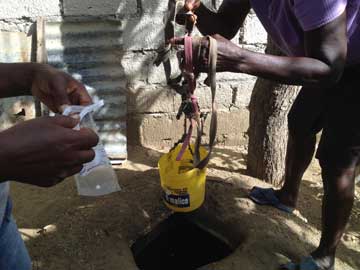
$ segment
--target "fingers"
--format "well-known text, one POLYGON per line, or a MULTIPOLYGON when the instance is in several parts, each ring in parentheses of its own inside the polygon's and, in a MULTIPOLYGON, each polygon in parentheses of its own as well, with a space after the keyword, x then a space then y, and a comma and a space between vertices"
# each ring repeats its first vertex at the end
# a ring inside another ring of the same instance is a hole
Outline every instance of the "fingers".
POLYGON ((168 42, 169 43, 172 45, 184 45, 184 37, 173 37, 175 38, 171 38, 168 42))
MULTIPOLYGON (((193 63, 195 67, 195 73, 203 72, 207 72, 208 68, 208 62, 209 46, 209 42, 208 38, 204 37, 202 37, 200 43, 201 47, 200 48, 200 54, 197 46, 193 46, 193 55, 195 55, 194 61, 193 63)), ((174 46, 175 45, 184 45, 184 37, 175 37, 171 39, 168 42, 174 46)), ((180 51, 180 57, 183 58, 183 51, 180 51)), ((219 35, 218 34, 217 38, 224 38, 219 35)))
POLYGON ((177 14, 175 20, 176 18, 176 23, 180 25, 185 25, 186 19, 186 15, 184 14, 179 13, 181 14, 177 14))
POLYGON ((84 165, 74 165, 66 168, 57 173, 55 177, 53 178, 56 178, 60 180, 61 181, 68 177, 72 176, 77 173, 78 173, 82 170, 83 166, 84 165))
POLYGON ((55 166, 52 171, 58 172, 48 177, 43 177, 45 178, 41 181, 32 181, 29 183, 34 184, 43 187, 51 187, 61 182, 65 179, 78 173, 82 170, 83 166, 83 164, 87 163, 93 160, 95 156, 95 152, 93 150, 90 150, 86 151, 78 151, 75 155, 71 155, 73 160, 68 163, 68 165, 63 164, 63 166, 59 167, 55 166))
POLYGON ((69 167, 62 171, 57 174, 54 178, 58 180, 58 182, 57 183, 53 183, 53 185, 57 184, 61 182, 65 179, 78 173, 82 170, 83 166, 84 165, 77 165, 69 167))
POLYGON ((68 169, 66 173, 68 175, 64 178, 72 176, 78 173, 82 170, 83 166, 81 164, 80 166, 76 166, 68 169))
POLYGON ((200 5, 200 1, 198 0, 187 0, 185 3, 184 8, 189 11, 193 11, 197 9, 200 5))
POLYGON ((186 20, 186 24, 190 24, 190 25, 186 27, 190 27, 192 28, 195 23, 196 25, 197 21, 197 17, 196 15, 192 13, 193 14, 187 14, 186 20))
MULTIPOLYGON (((172 45, 184 45, 184 37, 174 37, 167 41, 172 45)), ((226 42, 230 41, 228 40, 222 36, 218 34, 215 34, 210 36, 212 37, 218 41, 228 41, 226 42)), ((201 40, 202 46, 204 46, 208 47, 208 41, 206 37, 201 40)))
POLYGON ((176 18, 176 23, 180 25, 185 25, 189 23, 193 25, 197 22, 197 16, 190 11, 186 11, 186 10, 181 13, 179 13, 177 14, 175 20, 176 18))
POLYGON ((72 78, 71 79, 70 83, 69 81, 68 91, 71 104, 76 105, 86 106, 92 104, 92 99, 86 89, 84 85, 76 80, 72 78))
POLYGON ((64 156, 62 162, 62 166, 70 167, 75 166, 79 166, 92 161, 95 157, 95 151, 91 149, 89 150, 78 150, 75 152, 70 153, 64 156))
POLYGON ((52 80, 50 85, 52 88, 51 95, 53 98, 53 102, 55 106, 55 112, 59 112, 63 109, 64 105, 69 105, 71 104, 68 96, 68 79, 66 74, 62 72, 60 72, 55 75, 54 74, 53 80, 52 80))
POLYGON ((66 105, 80 105, 85 106, 91 104, 92 100, 86 89, 84 85, 69 75, 63 72, 59 72, 54 78, 52 83, 53 91, 53 96, 54 100, 53 101, 56 108, 57 112, 62 112, 62 111, 66 105))
POLYGON ((81 150, 87 150, 92 148, 96 146, 99 142, 99 138, 97 134, 92 130, 87 128, 83 128, 78 131, 75 132, 73 140, 76 142, 76 149, 81 150))
POLYGON ((195 23, 197 18, 195 14, 190 15, 192 16, 187 16, 189 15, 188 12, 194 12, 200 5, 200 0, 186 0, 184 6, 181 10, 176 16, 176 22, 181 25, 185 25, 185 24, 188 19, 191 23, 195 23))
POLYGON ((194 7, 194 3, 193 2, 195 1, 186 1, 186 2, 184 6, 185 9, 189 11, 192 11, 194 7))
POLYGON ((81 165, 87 163, 91 161, 95 158, 95 151, 91 149, 92 150, 86 150, 78 151, 74 157, 79 163, 76 165, 81 165))
POLYGON ((63 170, 59 172, 54 176, 49 177, 45 177, 42 181, 38 181, 36 182, 32 181, 29 183, 42 187, 51 187, 56 185, 60 183, 65 180, 65 179, 78 173, 82 170, 83 166, 81 165, 75 165, 77 166, 72 166, 63 170))
POLYGON ((55 122, 55 124, 61 126, 65 128, 70 128, 70 129, 74 128, 78 123, 79 125, 79 119, 78 119, 71 117, 67 116, 57 115, 58 116, 50 117, 48 118, 55 122))

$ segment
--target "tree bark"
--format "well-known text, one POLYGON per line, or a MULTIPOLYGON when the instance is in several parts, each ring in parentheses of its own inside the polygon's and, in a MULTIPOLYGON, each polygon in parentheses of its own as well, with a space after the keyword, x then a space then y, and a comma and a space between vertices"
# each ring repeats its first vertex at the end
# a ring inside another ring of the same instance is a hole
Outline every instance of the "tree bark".
MULTIPOLYGON (((288 135, 287 116, 300 88, 296 86, 285 85, 264 79, 258 78, 253 91, 249 107, 250 113, 250 125, 248 133, 249 137, 247 168, 249 175, 263 180, 277 186, 282 182, 285 174, 285 161, 288 135)), ((266 53, 277 55, 282 54, 269 38, 266 53)))

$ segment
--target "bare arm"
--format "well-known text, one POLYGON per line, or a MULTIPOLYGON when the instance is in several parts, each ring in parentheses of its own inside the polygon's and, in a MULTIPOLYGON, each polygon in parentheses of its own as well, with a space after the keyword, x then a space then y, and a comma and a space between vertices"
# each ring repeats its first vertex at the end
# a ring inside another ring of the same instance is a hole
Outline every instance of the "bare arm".
MULTIPOLYGON (((239 72, 246 73, 288 84, 305 85, 315 87, 326 87, 331 85, 339 79, 343 71, 346 59, 347 47, 346 16, 345 12, 331 22, 317 29, 305 33, 305 47, 306 53, 305 57, 285 57, 261 54, 249 51, 241 48, 235 44, 219 36, 216 36, 219 42, 218 71, 224 71, 239 72)), ((206 58, 204 63, 206 64, 206 58)))
POLYGON ((27 95, 31 95, 31 87, 35 71, 37 64, 31 63, 16 63, 12 64, 8 63, 0 63, 0 98, 16 96, 27 95))
POLYGON ((71 104, 78 105, 86 105, 91 104, 92 101, 83 84, 82 84, 66 73, 50 66, 50 65, 34 63, 0 63, 0 98, 27 95, 32 95, 37 97, 50 108, 53 112, 57 112, 61 111, 62 106, 71 104))

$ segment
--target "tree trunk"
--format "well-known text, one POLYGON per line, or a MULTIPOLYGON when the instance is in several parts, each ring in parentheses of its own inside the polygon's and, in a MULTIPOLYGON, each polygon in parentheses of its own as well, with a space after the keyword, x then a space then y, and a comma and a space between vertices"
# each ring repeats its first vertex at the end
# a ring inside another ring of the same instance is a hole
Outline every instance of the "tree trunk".
MULTIPOLYGON (((258 78, 253 91, 249 108, 250 112, 249 143, 248 149, 247 168, 248 173, 252 176, 261 179, 274 185, 278 185, 282 182, 285 172, 285 160, 288 136, 287 115, 299 91, 299 87, 280 84, 269 80, 258 78)), ((266 53, 277 55, 282 54, 269 38, 266 53)))

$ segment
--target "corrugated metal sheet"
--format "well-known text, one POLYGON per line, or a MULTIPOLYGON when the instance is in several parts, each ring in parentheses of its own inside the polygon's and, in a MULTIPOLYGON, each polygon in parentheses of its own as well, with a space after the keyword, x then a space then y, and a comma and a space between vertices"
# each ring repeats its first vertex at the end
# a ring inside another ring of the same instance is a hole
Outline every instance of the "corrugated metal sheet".
POLYGON ((70 73, 76 78, 84 83, 94 99, 105 99, 105 105, 95 117, 99 130, 100 136, 105 145, 106 151, 112 159, 124 159, 127 157, 126 140, 126 97, 124 72, 121 66, 122 47, 121 34, 121 26, 119 22, 113 21, 96 21, 82 22, 51 22, 46 24, 45 32, 46 46, 49 64, 62 69, 70 73))

